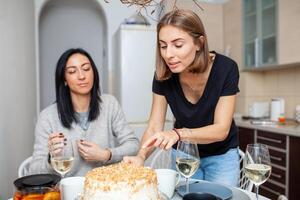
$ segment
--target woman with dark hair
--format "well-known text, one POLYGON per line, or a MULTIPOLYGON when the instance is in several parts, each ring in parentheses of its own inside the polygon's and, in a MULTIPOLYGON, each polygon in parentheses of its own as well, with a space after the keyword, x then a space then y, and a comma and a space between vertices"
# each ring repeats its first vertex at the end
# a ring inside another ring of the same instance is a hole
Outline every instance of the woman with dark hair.
POLYGON ((124 155, 132 155, 136 154, 138 147, 138 140, 133 131, 128 125, 124 115, 117 101, 113 96, 105 94, 100 95, 99 80, 98 72, 94 62, 90 55, 82 49, 70 49, 64 52, 59 59, 57 64, 55 76, 56 88, 56 103, 51 105, 42 111, 37 122, 35 133, 35 140, 33 156, 33 160, 30 165, 30 174, 41 173, 55 173, 49 162, 50 153, 59 151, 64 143, 64 140, 69 140, 75 142, 75 157, 72 169, 66 176, 83 176, 88 171, 96 167, 121 161, 124 155))
MULTIPOLYGON (((209 52, 206 33, 200 18, 194 12, 187 10, 175 10, 166 14, 160 21, 157 26, 157 50, 156 71, 152 86, 153 94, 153 100, 151 113, 148 127, 143 136, 142 141, 142 147, 136 157, 124 157, 124 161, 138 165, 142 165, 147 157, 148 157, 156 146, 162 149, 169 149, 173 147, 173 156, 177 145, 175 144, 180 140, 188 141, 198 144, 198 148, 201 159, 201 164, 199 169, 193 177, 210 181, 230 184, 235 186, 238 184, 239 174, 238 131, 233 119, 236 95, 239 90, 238 85, 239 77, 239 73, 237 64, 229 58, 215 52, 209 52), (174 126, 173 130, 163 130, 167 107, 169 105, 176 120, 174 126)), ((175 168, 175 161, 172 166, 175 168)))

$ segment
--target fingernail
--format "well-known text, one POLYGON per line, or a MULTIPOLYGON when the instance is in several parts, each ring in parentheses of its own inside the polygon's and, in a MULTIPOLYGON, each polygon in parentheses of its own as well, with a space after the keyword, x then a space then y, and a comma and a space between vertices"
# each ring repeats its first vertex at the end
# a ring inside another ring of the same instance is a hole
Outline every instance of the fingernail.
POLYGON ((68 143, 64 143, 64 146, 68 145, 66 144, 68 143))
POLYGON ((67 141, 67 138, 64 138, 64 141, 67 141))
POLYGON ((80 142, 83 142, 82 138, 81 140, 80 138, 80 142))
POLYGON ((60 136, 64 135, 62 134, 64 133, 59 133, 60 136))

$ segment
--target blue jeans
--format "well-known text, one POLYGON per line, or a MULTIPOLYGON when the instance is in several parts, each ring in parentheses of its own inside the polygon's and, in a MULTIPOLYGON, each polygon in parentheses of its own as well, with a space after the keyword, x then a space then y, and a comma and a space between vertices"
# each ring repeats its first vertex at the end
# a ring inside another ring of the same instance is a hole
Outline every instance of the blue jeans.
MULTIPOLYGON (((232 148, 234 149, 229 149, 226 153, 221 155, 211 156, 203 158, 200 159, 200 166, 198 170, 196 172, 191 178, 203 180, 230 185, 233 186, 238 186, 240 170, 239 157, 238 148, 232 148)), ((172 168, 176 170, 176 150, 172 148, 172 168)))

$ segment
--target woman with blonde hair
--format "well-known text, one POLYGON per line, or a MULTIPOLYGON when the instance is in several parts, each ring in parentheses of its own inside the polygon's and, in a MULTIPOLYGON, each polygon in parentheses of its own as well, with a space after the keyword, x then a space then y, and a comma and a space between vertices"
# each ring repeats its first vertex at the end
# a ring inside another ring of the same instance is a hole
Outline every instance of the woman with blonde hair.
POLYGON ((238 131, 233 119, 236 95, 239 91, 238 85, 239 77, 238 65, 231 59, 216 52, 209 52, 206 33, 200 18, 194 12, 187 10, 176 10, 166 14, 160 21, 157 26, 157 53, 156 70, 152 88, 153 94, 153 100, 151 113, 148 127, 143 136, 142 141, 142 145, 137 156, 123 158, 127 162, 142 165, 147 157, 149 156, 155 147, 167 150, 171 148, 176 149, 176 143, 180 140, 189 141, 198 144, 199 153, 201 158, 201 164, 199 169, 193 177, 214 182, 219 182, 236 186, 238 184, 239 174, 238 131), (164 125, 167 107, 169 105, 176 120, 174 126, 174 130, 164 130, 164 125))

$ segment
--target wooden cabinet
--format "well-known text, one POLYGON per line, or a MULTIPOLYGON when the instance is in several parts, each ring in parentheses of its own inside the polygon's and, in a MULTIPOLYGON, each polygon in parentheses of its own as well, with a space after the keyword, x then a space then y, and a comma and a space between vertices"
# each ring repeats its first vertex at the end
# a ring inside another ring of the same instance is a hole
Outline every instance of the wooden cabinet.
POLYGON ((254 141, 254 131, 255 130, 246 128, 238 127, 239 129, 239 145, 240 149, 244 151, 245 152, 247 145, 247 144, 255 142, 254 141))
POLYGON ((300 153, 300 138, 298 137, 290 137, 290 142, 289 161, 289 182, 288 180, 289 188, 289 200, 295 200, 300 198, 300 153))
POLYGON ((287 168, 288 164, 288 154, 287 137, 289 136, 274 133, 270 132, 262 131, 257 130, 256 142, 268 145, 270 156, 272 168, 272 172, 267 182, 260 186, 260 194, 268 197, 271 199, 277 199, 279 195, 283 194, 287 196, 288 194, 288 188, 286 182, 288 178, 287 168))
POLYGON ((245 128, 239 127, 239 137, 240 147, 244 152, 248 143, 260 143, 268 145, 272 166, 272 172, 269 180, 260 186, 259 193, 273 200, 277 200, 278 196, 283 193, 290 200, 298 200, 300 196, 300 154, 300 137, 294 137, 284 134, 270 132, 253 129, 249 128, 245 128))

